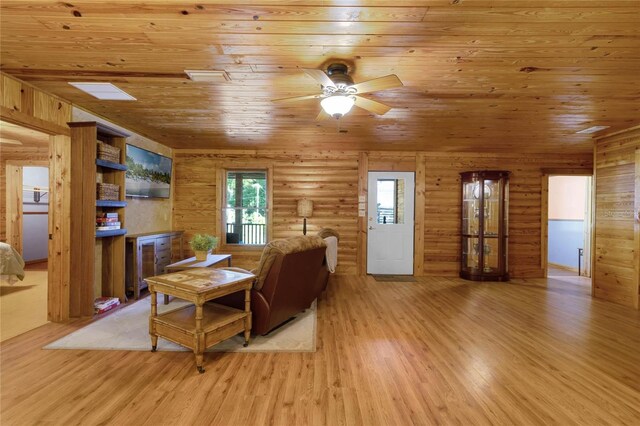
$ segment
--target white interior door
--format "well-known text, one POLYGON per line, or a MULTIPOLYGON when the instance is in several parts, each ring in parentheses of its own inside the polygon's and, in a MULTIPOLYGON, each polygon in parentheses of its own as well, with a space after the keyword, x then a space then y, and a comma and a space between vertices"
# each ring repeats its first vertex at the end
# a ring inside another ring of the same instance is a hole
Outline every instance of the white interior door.
POLYGON ((372 274, 388 274, 413 275, 414 235, 414 182, 415 178, 413 172, 368 172, 368 222, 367 273, 372 274))

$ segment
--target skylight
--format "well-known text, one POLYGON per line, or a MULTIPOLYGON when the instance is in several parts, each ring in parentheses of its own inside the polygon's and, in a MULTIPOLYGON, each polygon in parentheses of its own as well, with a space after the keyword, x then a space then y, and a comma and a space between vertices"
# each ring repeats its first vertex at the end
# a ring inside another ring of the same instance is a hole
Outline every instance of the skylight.
POLYGON ((608 128, 611 126, 594 126, 587 128, 580 131, 576 132, 578 134, 591 134, 608 128))
POLYGON ((69 84, 101 100, 114 100, 133 101, 137 99, 110 83, 86 82, 70 82, 69 84))
POLYGON ((199 82, 222 82, 231 81, 228 75, 225 71, 213 70, 185 70, 185 72, 189 77, 192 81, 199 82))

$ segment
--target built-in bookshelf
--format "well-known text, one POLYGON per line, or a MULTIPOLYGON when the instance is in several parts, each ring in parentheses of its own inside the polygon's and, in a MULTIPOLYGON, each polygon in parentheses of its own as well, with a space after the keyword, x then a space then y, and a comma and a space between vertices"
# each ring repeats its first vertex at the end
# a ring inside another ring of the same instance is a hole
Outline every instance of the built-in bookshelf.
POLYGON ((71 191, 72 195, 71 248, 72 252, 69 312, 71 317, 90 316, 94 314, 94 300, 101 297, 118 297, 122 303, 126 300, 125 289, 125 245, 126 225, 125 208, 127 204, 125 197, 125 175, 127 168, 125 163, 127 134, 95 122, 68 123, 71 129, 71 191), (98 143, 103 143, 119 149, 118 161, 114 161, 98 158, 98 143), (114 185, 120 188, 116 199, 99 199, 97 183, 114 185), (101 283, 100 288, 96 289, 97 280, 101 283), (101 258, 96 260, 96 252, 101 258))

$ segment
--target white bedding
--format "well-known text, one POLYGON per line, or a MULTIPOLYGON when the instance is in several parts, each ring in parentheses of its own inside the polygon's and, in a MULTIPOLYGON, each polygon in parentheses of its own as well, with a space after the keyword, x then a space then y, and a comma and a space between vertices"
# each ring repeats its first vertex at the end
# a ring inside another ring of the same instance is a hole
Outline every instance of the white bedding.
POLYGON ((8 244, 0 242, 0 275, 12 276, 16 276, 18 279, 23 280, 25 275, 24 270, 25 263, 21 255, 12 247, 8 244))

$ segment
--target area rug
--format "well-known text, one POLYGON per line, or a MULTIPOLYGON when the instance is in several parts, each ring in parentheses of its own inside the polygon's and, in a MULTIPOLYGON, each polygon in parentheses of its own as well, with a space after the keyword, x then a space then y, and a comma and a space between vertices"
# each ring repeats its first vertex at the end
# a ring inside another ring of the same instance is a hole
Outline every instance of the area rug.
POLYGON ((373 275, 373 277, 376 281, 381 282, 416 282, 416 280, 413 276, 403 275, 373 275))
MULTIPOLYGON (((62 338, 44 347, 43 349, 119 350, 140 351, 148 351, 152 348, 148 330, 148 320, 150 312, 150 299, 148 297, 129 306, 125 307, 62 338)), ((242 335, 238 335, 206 350, 220 352, 316 352, 316 301, 311 308, 300 314, 293 320, 289 322, 265 336, 253 336, 248 347, 243 347, 244 339, 242 335)), ((159 337, 157 351, 188 351, 188 349, 159 337)), ((174 299, 167 305, 158 303, 158 312, 162 313, 171 311, 185 306, 189 303, 178 299, 174 299)))

